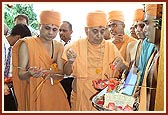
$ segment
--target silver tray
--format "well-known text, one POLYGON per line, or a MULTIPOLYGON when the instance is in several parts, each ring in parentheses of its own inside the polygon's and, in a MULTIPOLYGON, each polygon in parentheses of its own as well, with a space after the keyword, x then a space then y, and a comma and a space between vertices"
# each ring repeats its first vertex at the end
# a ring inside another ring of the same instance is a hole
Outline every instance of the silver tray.
MULTIPOLYGON (((101 91, 96 95, 92 98, 92 103, 95 108, 99 111, 117 111, 115 110, 111 110, 100 105, 96 103, 96 100, 102 96, 106 93, 107 93, 107 91, 108 87, 107 87, 101 91)), ((138 109, 139 104, 138 104, 136 100, 133 105, 133 111, 137 111, 138 109)), ((114 93, 115 93, 115 92, 114 91, 114 93)))

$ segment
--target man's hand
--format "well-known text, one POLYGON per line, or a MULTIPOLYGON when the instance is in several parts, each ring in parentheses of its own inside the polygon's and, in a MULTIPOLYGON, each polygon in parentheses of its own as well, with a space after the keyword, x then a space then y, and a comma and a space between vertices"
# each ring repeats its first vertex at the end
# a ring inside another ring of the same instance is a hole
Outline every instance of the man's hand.
POLYGON ((72 64, 75 60, 77 56, 77 55, 72 49, 68 49, 66 53, 68 60, 68 62, 72 64))
POLYGON ((116 57, 112 63, 113 66, 114 64, 114 68, 120 70, 122 68, 123 62, 121 58, 122 57, 116 57))
POLYGON ((34 78, 42 77, 46 76, 46 72, 45 74, 44 70, 42 70, 36 67, 31 67, 28 69, 28 73, 29 72, 31 76, 36 77, 34 78))
POLYGON ((124 64, 122 58, 120 57, 116 57, 112 63, 110 63, 111 70, 112 68, 113 70, 116 69, 120 71, 121 74, 125 69, 127 72, 128 68, 127 65, 124 64))
POLYGON ((123 35, 122 34, 118 34, 113 36, 112 37, 112 41, 115 45, 115 43, 119 43, 123 42, 123 35))
POLYGON ((10 91, 8 86, 5 82, 4 87, 4 95, 9 95, 10 93, 10 91))

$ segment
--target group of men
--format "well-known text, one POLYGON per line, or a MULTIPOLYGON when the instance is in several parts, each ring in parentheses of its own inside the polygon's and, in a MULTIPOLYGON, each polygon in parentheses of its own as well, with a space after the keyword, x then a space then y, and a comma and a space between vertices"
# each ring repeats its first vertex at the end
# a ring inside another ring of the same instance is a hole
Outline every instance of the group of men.
POLYGON ((12 80, 12 65, 11 67, 12 59, 12 48, 17 41, 22 38, 29 36, 31 36, 31 33, 29 29, 26 24, 22 23, 19 23, 18 18, 17 16, 14 20, 15 23, 14 26, 10 32, 9 27, 8 29, 7 25, 4 24, 4 28, 3 45, 4 46, 3 51, 3 58, 4 60, 2 65, 4 65, 4 82, 4 110, 6 111, 11 110, 16 111, 17 109, 17 100, 15 96, 12 80))
MULTIPOLYGON (((10 31, 6 24, 4 24, 4 35, 7 37, 3 39, 6 41, 5 44, 9 42, 10 43, 9 47, 10 46, 14 47, 13 46, 18 40, 25 37, 32 36, 32 35, 29 28, 28 27, 28 23, 29 19, 28 19, 27 15, 23 14, 18 14, 14 19, 14 25, 15 25, 12 30, 12 34, 10 36, 10 31), (15 32, 13 35, 13 31, 15 32), (19 36, 21 33, 21 37, 19 36), (16 38, 17 36, 17 39, 14 38, 16 38), (23 28, 24 27, 26 28, 23 28), (16 37, 15 36, 16 34, 16 37)), ((16 111, 17 109, 18 102, 17 102, 14 91, 10 91, 13 90, 15 90, 8 87, 8 85, 9 83, 5 83, 4 88, 4 110, 7 111, 16 111)), ((64 46, 68 43, 69 43, 71 39, 71 35, 73 31, 72 32, 72 27, 71 23, 67 21, 63 21, 60 27, 59 32, 61 40, 61 42, 63 42, 65 43, 64 46)), ((73 78, 65 78, 67 79, 63 79, 61 82, 62 85, 67 94, 69 103, 70 105, 70 99, 71 85, 73 78)), ((5 75, 5 79, 10 78, 12 78, 12 76, 10 75, 6 76, 5 75)), ((13 89, 13 81, 10 79, 10 83, 12 87, 13 89)), ((7 51, 6 53, 5 54, 6 57, 4 57, 6 63, 7 51)), ((12 74, 12 70, 11 70, 10 70, 10 74, 12 74)), ((12 68, 12 64, 11 65, 10 69, 13 69, 12 68)), ((7 45, 3 46, 6 47, 6 46, 7 45)), ((11 58, 10 58, 11 60, 13 59, 11 58)))
MULTIPOLYGON (((12 52, 12 70, 13 84, 15 89, 15 93, 18 104, 18 111, 23 111, 92 111, 96 110, 92 104, 90 98, 98 92, 92 85, 92 80, 99 79, 104 79, 106 78, 105 74, 111 77, 119 77, 126 70, 128 73, 130 66, 132 66, 131 62, 135 63, 135 59, 137 62, 137 71, 140 72, 141 81, 139 85, 142 86, 148 78, 143 77, 149 73, 145 73, 149 58, 152 60, 151 54, 156 54, 157 47, 155 47, 155 42, 152 42, 155 37, 149 35, 148 30, 142 39, 147 38, 138 45, 142 48, 139 52, 139 58, 136 58, 137 49, 132 51, 132 47, 135 47, 135 44, 139 44, 138 40, 125 34, 124 30, 125 26, 123 13, 120 11, 112 11, 108 13, 108 20, 105 12, 101 11, 88 12, 86 20, 87 24, 85 28, 86 38, 82 38, 72 43, 68 43, 71 41, 72 25, 66 21, 61 22, 61 14, 56 11, 48 11, 46 10, 41 12, 40 17, 39 30, 40 32, 38 37, 33 36, 20 39, 14 44, 12 52), (145 52, 145 43, 152 48, 151 52, 148 56, 147 60, 144 61, 144 57, 150 52, 145 52), (110 33, 111 39, 106 41, 104 38, 107 27, 110 33), (53 40, 59 31, 61 42, 53 40), (108 66, 112 62, 115 68, 114 70, 108 66)), ((142 29, 138 30, 139 26, 143 28, 148 27, 148 23, 153 23, 153 18, 155 20, 158 6, 156 4, 152 5, 148 4, 145 9, 146 17, 142 20, 146 19, 145 23, 139 23, 139 20, 136 20, 136 30, 137 28, 136 36, 144 35, 142 29), (152 15, 154 11, 156 15, 152 15)), ((139 110, 154 110, 153 105, 149 102, 142 107, 144 95, 146 89, 141 88, 136 90, 140 92, 138 96, 140 105, 139 110)), ((146 101, 152 100, 149 95, 144 97, 150 98, 146 101)), ((151 93, 155 94, 155 91, 151 93)))

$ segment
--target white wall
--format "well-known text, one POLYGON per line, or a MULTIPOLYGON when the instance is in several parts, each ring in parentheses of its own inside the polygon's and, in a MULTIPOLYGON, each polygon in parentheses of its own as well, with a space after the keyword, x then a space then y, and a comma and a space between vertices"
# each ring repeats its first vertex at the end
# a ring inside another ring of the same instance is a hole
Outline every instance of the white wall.
MULTIPOLYGON (((91 11, 98 10, 102 10, 106 12, 107 13, 112 10, 121 10, 124 12, 125 16, 125 18, 126 28, 130 28, 130 26, 132 23, 132 18, 134 10, 138 8, 143 8, 143 3, 133 2, 119 2, 121 3, 115 2, 77 2, 56 2, 50 2, 46 3, 40 2, 42 3, 34 3, 34 10, 37 14, 37 17, 39 17, 40 12, 43 10, 50 10, 52 9, 60 12, 62 17, 62 20, 66 20, 72 23, 73 28, 72 41, 74 41, 80 37, 85 37, 84 26, 85 28, 86 18, 86 14, 91 11)), ((59 33, 56 39, 59 40, 59 33)))

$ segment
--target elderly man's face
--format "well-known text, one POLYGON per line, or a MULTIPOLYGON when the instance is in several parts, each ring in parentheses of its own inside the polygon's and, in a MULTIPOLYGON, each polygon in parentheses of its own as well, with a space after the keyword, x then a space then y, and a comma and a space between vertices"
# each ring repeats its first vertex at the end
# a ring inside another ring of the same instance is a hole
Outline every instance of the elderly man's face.
POLYGON ((103 41, 105 33, 105 27, 101 26, 99 27, 88 27, 90 28, 86 27, 85 30, 88 37, 88 41, 92 44, 101 44, 102 40, 103 41))
POLYGON ((124 32, 125 24, 123 22, 115 20, 112 20, 108 22, 108 27, 110 32, 112 36, 112 37, 118 34, 124 34, 124 32))
POLYGON ((40 33, 40 37, 41 37, 46 40, 49 41, 50 41, 55 38, 58 32, 58 27, 56 25, 48 24, 40 24, 39 27, 40 33))

